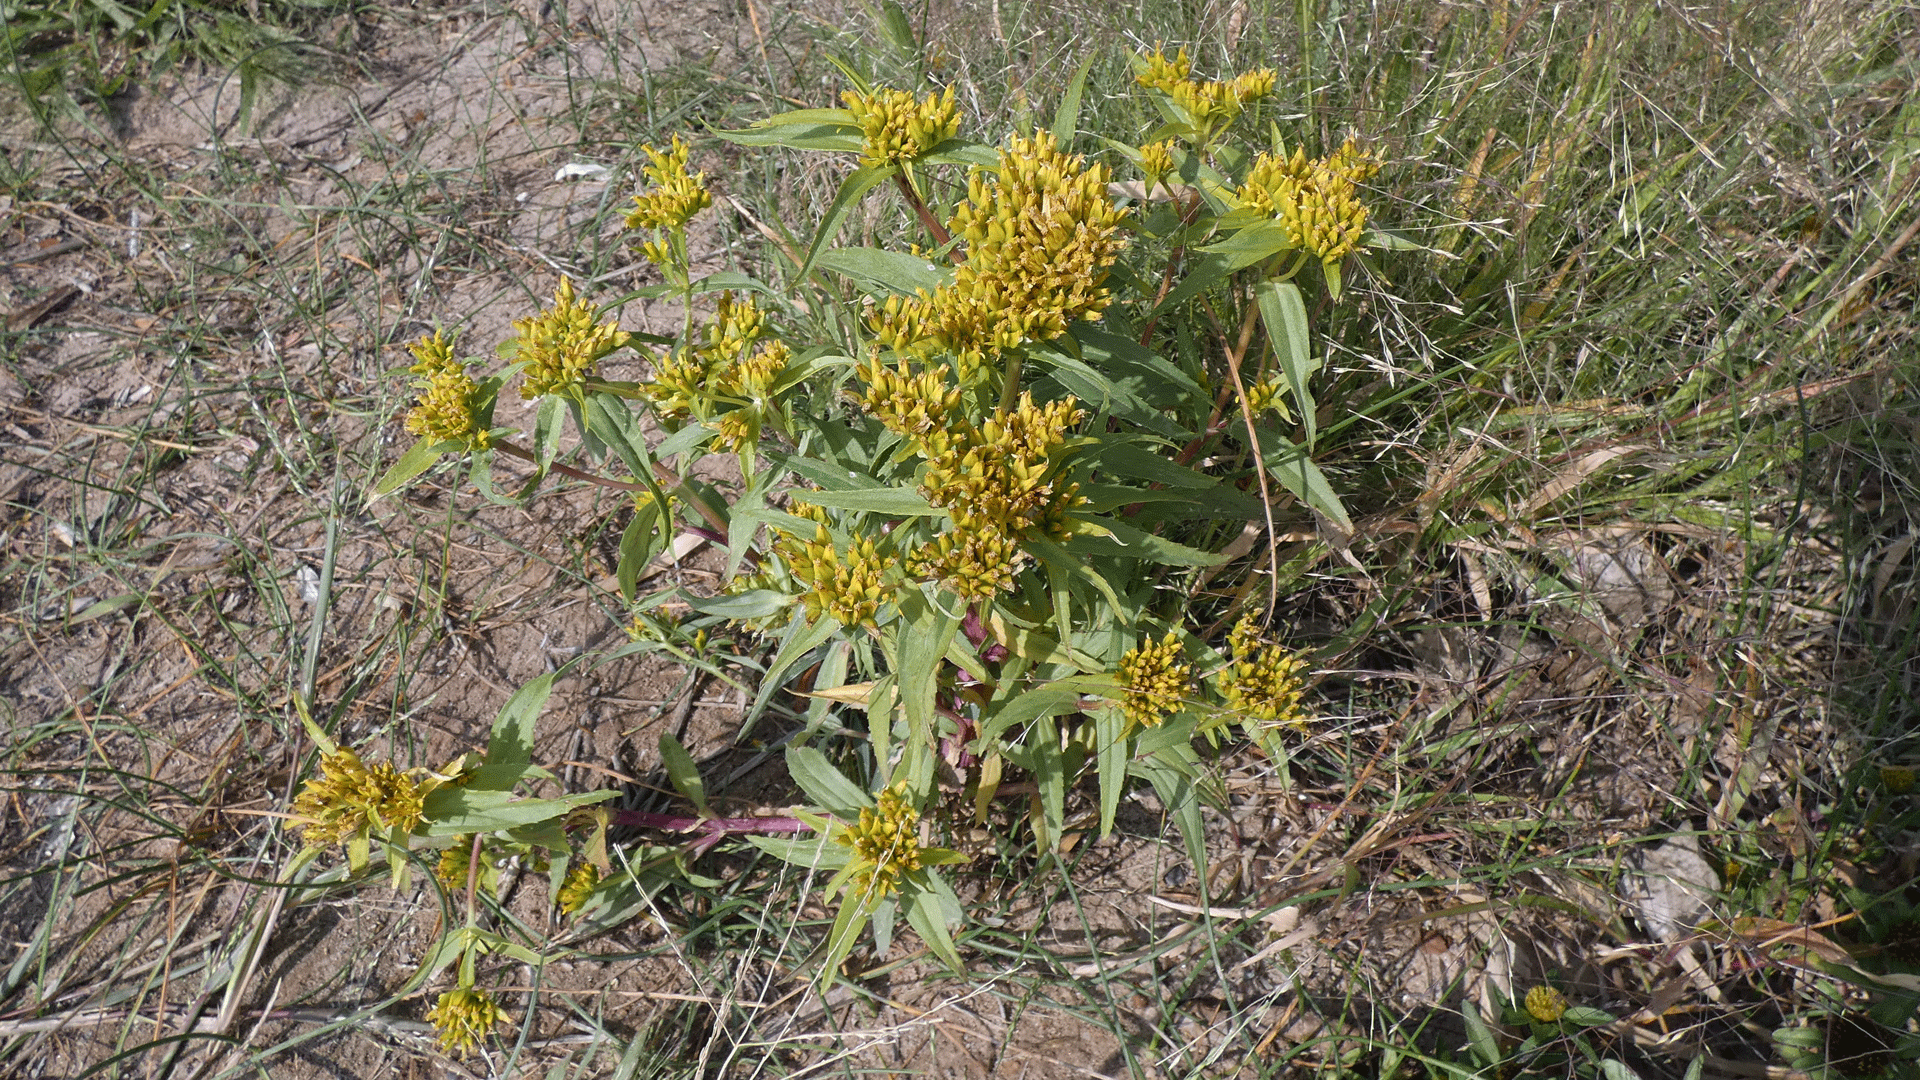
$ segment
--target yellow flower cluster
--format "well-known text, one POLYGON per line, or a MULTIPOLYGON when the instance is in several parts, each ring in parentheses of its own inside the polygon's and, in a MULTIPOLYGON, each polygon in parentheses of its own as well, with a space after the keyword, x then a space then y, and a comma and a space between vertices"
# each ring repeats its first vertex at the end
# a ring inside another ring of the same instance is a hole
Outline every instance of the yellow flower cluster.
POLYGON ((1254 620, 1249 616, 1241 619, 1230 634, 1232 661, 1220 675, 1218 686, 1229 708, 1244 714, 1253 721, 1304 727, 1308 720, 1302 704, 1304 662, 1280 647, 1262 643, 1254 620))
POLYGON ((1119 667, 1119 682, 1126 695, 1119 702, 1128 719, 1148 728, 1157 726, 1165 716, 1179 706, 1190 686, 1191 666, 1182 662, 1183 655, 1177 634, 1170 630, 1161 642, 1146 641, 1122 656, 1119 667))
POLYGON ((802 545, 793 536, 782 535, 774 547, 795 577, 808 588, 800 599, 810 621, 824 614, 849 627, 871 624, 880 606, 891 596, 892 588, 884 581, 888 561, 880 556, 871 538, 852 542, 844 554, 837 551, 824 521, 825 514, 817 508, 795 506, 796 513, 817 520, 814 538, 802 545))
POLYGON ((427 1017, 436 1030, 439 1043, 443 1051, 462 1057, 486 1040, 493 1028, 506 1019, 506 1014, 486 991, 462 987, 442 993, 427 1017))
MULTIPOLYGON (((445 889, 452 891, 465 889, 470 878, 473 860, 472 834, 459 836, 453 845, 443 850, 435 865, 435 877, 445 889)), ((477 883, 483 890, 490 884, 489 875, 485 871, 492 865, 483 848, 482 860, 482 872, 477 883)))
POLYGON ((919 815, 907 801, 905 781, 899 781, 879 793, 876 807, 861 809, 858 822, 835 834, 836 842, 851 848, 857 867, 849 878, 849 884, 856 897, 879 899, 893 894, 906 875, 921 868, 922 862, 918 831, 919 815))
POLYGON ((1244 206, 1279 218, 1293 243, 1315 254, 1327 265, 1335 264, 1359 244, 1369 212, 1357 197, 1358 186, 1378 172, 1379 163, 1348 139, 1334 152, 1321 159, 1308 159, 1299 148, 1288 159, 1260 153, 1237 197, 1244 206))
POLYGON ((423 819, 425 790, 422 784, 385 762, 367 767, 353 750, 341 748, 321 758, 318 775, 304 783, 292 806, 293 818, 309 846, 322 847, 394 828, 410 831, 423 819))
POLYGON ((916 161, 958 134, 959 122, 953 87, 949 87, 943 95, 930 94, 917 101, 909 91, 881 88, 866 96, 852 91, 843 93, 842 98, 862 132, 863 144, 860 161, 864 167, 916 161))
POLYGON ((1108 176, 1104 165, 1085 166, 1082 157, 1062 153, 1051 135, 1043 132, 1030 139, 1016 137, 1002 150, 995 170, 977 170, 969 177, 968 194, 947 224, 967 245, 967 256, 951 283, 913 297, 894 296, 874 311, 869 321, 882 341, 901 353, 951 352, 963 383, 971 381, 986 357, 1029 341, 1044 341, 1063 335, 1074 320, 1098 318, 1111 299, 1103 281, 1126 241, 1115 233, 1123 215, 1105 193, 1108 176))
POLYGON ((923 438, 933 431, 945 429, 960 405, 961 390, 948 384, 952 369, 945 365, 914 375, 903 360, 895 370, 881 364, 876 354, 862 373, 869 387, 860 400, 867 412, 881 421, 887 429, 901 435, 917 448, 924 445, 923 438))
POLYGON ((1551 1024, 1561 1019, 1569 1005, 1567 998, 1559 991, 1549 986, 1542 985, 1534 987, 1527 992, 1524 999, 1524 1008, 1533 1019, 1541 1023, 1551 1024))
MULTIPOLYGON (((695 415, 705 419, 714 413, 717 398, 736 398, 748 404, 763 404, 792 357, 789 348, 778 339, 760 342, 766 330, 765 314, 749 293, 737 300, 730 290, 719 297, 714 317, 704 331, 704 343, 677 350, 658 363, 653 381, 640 387, 662 415, 678 418, 695 415)), ((715 424, 726 440, 728 428, 715 424)), ((735 426, 747 418, 735 418, 735 426)))
POLYGON ((429 336, 424 336, 409 347, 417 361, 409 367, 420 390, 416 404, 408 413, 404 427, 409 433, 437 441, 457 441, 472 449, 485 449, 489 444, 489 434, 478 425, 473 399, 477 385, 453 354, 452 343, 440 329, 429 336))
POLYGON ((1141 157, 1140 167, 1150 183, 1156 183, 1173 172, 1174 166, 1171 141, 1163 140, 1140 147, 1141 157))
POLYGON ((1272 69, 1262 69, 1242 74, 1224 83, 1190 78, 1191 64, 1183 47, 1174 58, 1169 58, 1157 47, 1151 55, 1144 57, 1144 68, 1137 77, 1138 84, 1165 93, 1199 130, 1200 142, 1229 125, 1240 116, 1248 104, 1271 93, 1277 84, 1277 72, 1272 69))
POLYGON ((1280 376, 1276 374, 1260 382, 1247 386, 1247 405, 1249 412, 1256 416, 1270 408, 1278 406, 1284 408, 1281 398, 1283 387, 1280 376))
POLYGON ((596 308, 577 301, 570 280, 562 278, 551 309, 529 318, 515 321, 517 349, 514 358, 525 363, 521 397, 531 400, 547 394, 566 392, 582 382, 601 358, 624 346, 632 337, 612 323, 598 323, 596 308))
POLYGON ((948 510, 954 527, 908 557, 908 569, 913 575, 941 581, 962 597, 984 600, 1009 589, 1024 557, 1018 538, 1031 531, 1062 540, 1068 535, 1068 511, 1083 501, 1076 483, 1054 484, 1052 454, 1065 440, 1068 430, 1087 415, 1071 397, 1042 406, 1035 405, 1030 394, 1022 394, 1016 408, 976 426, 962 419, 914 437, 916 447, 928 462, 920 488, 931 504, 948 510))
MULTIPOLYGON (((688 148, 676 134, 665 152, 648 145, 641 148, 651 161, 642 168, 643 175, 653 184, 653 190, 633 197, 635 208, 627 214, 626 223, 629 228, 678 229, 711 204, 711 195, 704 187, 704 173, 690 174, 688 170, 688 148)), ((667 261, 648 249, 647 256, 657 263, 667 261)))
POLYGON ((571 867, 556 897, 556 905, 562 912, 570 915, 576 913, 584 907, 601 880, 600 872, 592 864, 583 862, 571 867))

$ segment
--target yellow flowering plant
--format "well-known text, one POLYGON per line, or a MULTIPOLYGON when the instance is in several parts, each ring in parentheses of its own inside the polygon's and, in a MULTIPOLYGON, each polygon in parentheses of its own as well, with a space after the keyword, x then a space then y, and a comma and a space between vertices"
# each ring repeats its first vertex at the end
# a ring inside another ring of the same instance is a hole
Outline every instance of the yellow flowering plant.
MULTIPOLYGON (((1339 303, 1343 271, 1376 247, 1405 246, 1372 223, 1366 187, 1380 165, 1357 141, 1319 155, 1245 137, 1277 82, 1271 70, 1207 81, 1182 51, 1137 57, 1135 91, 1162 121, 1092 157, 1078 129, 1083 69, 1050 127, 976 143, 950 91, 890 89, 855 79, 837 108, 800 109, 721 136, 735 144, 839 156, 845 176, 811 236, 771 246, 758 277, 734 270, 698 275, 685 235, 714 200, 684 141, 649 149, 629 225, 661 280, 633 295, 679 298, 685 311, 678 334, 650 339, 619 328, 618 302, 595 308, 563 281, 550 309, 516 324, 502 373, 472 381, 440 335, 419 342, 420 441, 374 488, 394 493, 445 454, 467 454, 475 486, 494 498, 484 460, 502 453, 533 464, 523 500, 552 475, 632 492, 615 575, 626 624, 649 629, 609 655, 661 650, 718 672, 715 640, 765 643, 741 738, 773 712, 794 722, 787 767, 812 806, 793 812, 794 828, 729 831, 788 861, 831 872, 824 891, 838 909, 823 950, 830 979, 869 926, 882 953, 901 914, 937 956, 958 967, 960 902, 938 868, 962 857, 933 841, 964 806, 984 821, 1009 777, 1022 777, 1032 841, 1044 860, 1074 831, 1108 831, 1129 785, 1151 784, 1202 862, 1200 743, 1236 729, 1277 759, 1309 717, 1309 661, 1268 639, 1251 579, 1226 614, 1243 616, 1225 642, 1210 642, 1188 625, 1188 594, 1247 523, 1351 529, 1344 505, 1315 459, 1319 420, 1308 297, 1339 303), (688 531, 723 548, 722 588, 642 590, 645 571, 688 531), (904 243, 842 246, 847 215, 872 199, 893 206, 904 243), (539 401, 530 446, 480 407, 518 377, 520 394, 539 401), (685 480, 711 454, 737 461, 738 480, 712 485, 685 480), (1071 794, 1083 779, 1097 789, 1097 809, 1070 816, 1071 794), (780 693, 804 671, 808 705, 787 713, 780 693)), ((571 904, 587 887, 584 872, 556 885, 571 904)), ((676 757, 675 784, 699 779, 676 757)))

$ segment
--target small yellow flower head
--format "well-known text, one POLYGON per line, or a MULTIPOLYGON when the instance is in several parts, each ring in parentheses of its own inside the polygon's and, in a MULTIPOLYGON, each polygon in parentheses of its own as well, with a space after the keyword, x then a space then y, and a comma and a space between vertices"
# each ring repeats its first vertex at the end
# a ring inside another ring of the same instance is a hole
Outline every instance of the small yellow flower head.
POLYGON ((758 443, 762 425, 758 410, 753 408, 743 408, 730 411, 710 421, 708 426, 715 431, 714 444, 727 452, 738 453, 758 443))
POLYGON ((921 851, 918 835, 919 815, 907 801, 905 781, 899 781, 878 794, 876 807, 863 809, 857 822, 836 833, 835 841, 852 849, 854 859, 864 865, 851 876, 849 883, 855 895, 864 898, 883 898, 895 892, 906 875, 921 868, 921 851))
POLYGON ((1273 69, 1260 69, 1237 76, 1228 83, 1232 95, 1243 105, 1270 95, 1277 84, 1277 72, 1273 69))
POLYGON ((794 577, 808 588, 801 600, 810 621, 826 615, 849 627, 871 624, 881 606, 892 598, 893 587, 885 578, 890 561, 880 556, 872 540, 864 538, 849 545, 844 555, 837 551, 825 524, 817 524, 813 541, 802 544, 785 534, 776 543, 776 552, 783 558, 794 577))
POLYGON ((467 887, 472 864, 472 841, 470 836, 459 836, 453 845, 443 850, 435 866, 435 877, 445 889, 452 891, 467 887))
POLYGON ((1191 63, 1183 46, 1172 59, 1165 56, 1162 47, 1156 46, 1152 54, 1145 57, 1145 69, 1136 78, 1139 85, 1169 93, 1174 85, 1188 79, 1191 71, 1191 63))
POLYGON ((437 327, 432 335, 423 337, 407 346, 417 361, 408 370, 416 376, 429 377, 449 371, 462 371, 463 367, 453 356, 453 339, 446 336, 444 329, 437 327))
POLYGON ((345 842, 353 837, 398 828, 409 832, 422 821, 424 810, 424 790, 419 782, 384 762, 368 768, 351 749, 342 748, 321 758, 318 775, 306 781, 292 806, 292 815, 308 846, 318 847, 345 842))
POLYGON ((563 277, 555 295, 555 306, 539 315, 513 322, 518 341, 517 359, 525 362, 524 380, 519 393, 528 400, 574 388, 590 375, 598 361, 624 345, 632 338, 613 323, 598 324, 596 308, 577 301, 570 281, 563 277))
POLYGON ((718 361, 729 363, 739 359, 766 331, 765 314, 751 292, 736 298, 730 290, 722 293, 717 302, 715 316, 706 329, 706 344, 703 348, 718 361))
POLYGON ((1050 340, 1063 335, 1074 320, 1099 318, 1111 300, 1103 281, 1126 241, 1117 231, 1123 215, 1106 193, 1108 175, 1103 165, 1086 166, 1082 157, 1062 153, 1051 135, 1043 132, 1031 139, 1014 137, 1004 149, 994 170, 976 170, 968 180, 968 194, 948 222, 948 228, 967 243, 967 256, 950 283, 916 297, 892 297, 869 313, 869 322, 884 345, 918 357, 941 351, 954 356, 961 383, 972 383, 986 359, 1028 341, 1050 340))
POLYGON ((1530 989, 1525 996, 1524 1003, 1525 1010, 1535 1020, 1544 1024, 1550 1024, 1559 1021, 1568 1007, 1569 1002, 1561 992, 1549 986, 1541 985, 1530 989))
POLYGON ((460 442, 470 449, 485 449, 490 440, 487 431, 480 427, 474 399, 478 384, 467 373, 463 364, 454 357, 452 342, 441 329, 426 336, 408 346, 417 361, 409 367, 419 391, 416 404, 406 416, 405 428, 409 433, 439 442, 450 441, 460 442))
POLYGON ((598 869, 589 863, 582 862, 571 867, 556 897, 556 904, 563 913, 571 915, 583 908, 602 878, 598 869))
POLYGON ((960 405, 961 393, 959 387, 950 385, 951 369, 945 365, 913 374, 904 360, 894 370, 882 365, 876 354, 862 373, 869 387, 860 400, 867 412, 881 421, 887 429, 920 446, 922 437, 935 430, 947 428, 960 405))
POLYGON ((486 991, 463 987, 441 993, 435 1006, 427 1015, 436 1030, 438 1040, 443 1050, 458 1057, 463 1057, 485 1041, 494 1027, 506 1019, 506 1014, 486 991))
POLYGON ((911 554, 907 561, 907 572, 916 579, 937 581, 961 598, 968 600, 990 600, 996 596, 1013 590, 1015 576, 1026 562, 1026 556, 1016 538, 990 523, 957 520, 954 531, 941 534, 911 554))
POLYGON ((929 463, 920 488, 933 505, 951 510, 957 528, 985 527, 1011 538, 1035 528, 1057 539, 1065 536, 1066 512, 1083 501, 1076 484, 1056 485, 1052 479, 1052 453, 1086 414, 1072 396, 1040 407, 1034 404, 1030 394, 1023 394, 1017 406, 1004 419, 994 418, 977 427, 964 422, 930 430, 916 444, 929 463))
MULTIPOLYGON (((663 152, 649 145, 641 147, 651 162, 642 169, 644 175, 654 186, 652 191, 634 196, 635 208, 627 214, 626 222, 629 228, 679 229, 705 208, 711 205, 711 194, 703 187, 704 173, 688 174, 688 148, 676 134, 667 150, 663 152)), ((658 253, 647 249, 648 258, 657 263, 667 262, 666 249, 662 246, 658 253)))
POLYGON ((1378 162, 1348 139, 1339 149, 1321 159, 1308 159, 1300 148, 1288 159, 1261 153, 1236 195, 1241 205, 1278 218, 1295 244, 1317 255, 1327 266, 1338 262, 1360 243, 1369 211, 1358 199, 1358 186, 1379 171, 1378 162))
POLYGON ((1161 642, 1146 641, 1122 656, 1119 667, 1120 683, 1125 695, 1120 702, 1122 710, 1128 718, 1144 727, 1156 727, 1166 715, 1177 708, 1189 689, 1191 667, 1182 662, 1182 650, 1177 634, 1170 630, 1161 642))
POLYGON ((1203 142, 1238 118, 1248 104, 1271 93, 1277 84, 1277 72, 1272 69, 1262 69, 1246 73, 1224 82, 1191 79, 1191 64, 1184 49, 1170 61, 1158 47, 1151 55, 1143 57, 1144 66, 1137 78, 1139 84, 1167 95, 1198 129, 1197 141, 1203 142))
POLYGON ((1172 153, 1172 141, 1163 140, 1141 147, 1141 169, 1150 183, 1156 183, 1173 172, 1174 164, 1172 153))
POLYGON ((1219 675, 1219 688, 1230 708, 1246 715, 1249 719, 1267 724, 1304 727, 1308 720, 1301 703, 1304 684, 1301 674, 1305 664, 1280 647, 1261 643, 1253 618, 1243 617, 1230 634, 1230 648, 1234 660, 1219 675))
POLYGON ((1250 412, 1256 416, 1270 408, 1281 407, 1284 411, 1284 405, 1281 397, 1283 386, 1280 375, 1276 374, 1258 383, 1247 386, 1247 405, 1250 412))
POLYGON ((931 94, 917 101, 909 91, 879 88, 869 96, 850 91, 843 93, 842 98, 863 133, 861 165, 872 166, 915 161, 927 155, 942 143, 956 136, 959 129, 958 111, 954 98, 954 89, 950 86, 942 95, 931 94))
POLYGON ((773 389, 786 369, 791 357, 790 347, 778 339, 760 342, 757 350, 718 373, 714 378, 714 392, 718 395, 764 404, 771 399, 773 389))

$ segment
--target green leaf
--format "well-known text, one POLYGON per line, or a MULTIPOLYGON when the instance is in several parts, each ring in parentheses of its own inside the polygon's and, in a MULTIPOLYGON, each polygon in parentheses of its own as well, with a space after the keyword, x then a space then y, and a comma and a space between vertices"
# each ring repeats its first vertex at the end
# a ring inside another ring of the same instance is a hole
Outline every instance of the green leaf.
POLYGON ((1211 408, 1211 396, 1206 389, 1184 370, 1158 354, 1134 341, 1105 329, 1100 324, 1077 322, 1070 331, 1087 361, 1149 402, 1166 409, 1176 403, 1169 391, 1185 396, 1190 404, 1205 409, 1211 408))
MULTIPOLYGON (((791 123, 771 127, 740 130, 720 130, 713 133, 727 141, 746 146, 776 146, 801 150, 830 151, 861 151, 864 140, 858 128, 843 123, 791 123)), ((819 110, 829 112, 839 110, 819 110)))
POLYGON ((990 703, 980 722, 977 736, 971 747, 976 754, 994 750, 993 741, 1003 732, 1029 723, 1044 715, 1058 715, 1081 711, 1083 697, 1094 695, 1111 695, 1117 686, 1116 678, 1108 673, 1086 676, 1073 676, 1048 682, 1021 692, 998 704, 990 703))
POLYGON ((914 516, 938 516, 946 514, 945 510, 933 507, 919 491, 917 487, 902 486, 847 489, 836 491, 808 491, 799 493, 797 497, 813 505, 830 508, 875 512, 897 517, 914 516))
POLYGON ((963 973, 967 970, 959 956, 946 926, 944 915, 934 895, 928 892, 918 892, 902 896, 901 903, 908 921, 932 953, 956 973, 963 973))
POLYGON ((925 592, 916 589, 902 591, 899 604, 905 625, 897 641, 897 685, 908 735, 903 762, 908 770, 907 778, 919 792, 924 778, 915 774, 931 767, 938 674, 951 637, 957 632, 961 620, 927 599, 925 592))
POLYGON ((681 742, 670 732, 662 731, 658 738, 658 749, 663 766, 675 788, 692 803, 703 817, 708 813, 704 783, 697 766, 681 742))
POLYGON ((1222 256, 1230 273, 1297 247, 1282 223, 1276 220, 1264 220, 1241 229, 1225 240, 1199 249, 1204 252, 1222 256))
POLYGON ((1061 152, 1068 152, 1077 133, 1079 116, 1086 83, 1091 67, 1100 53, 1096 50, 1090 50, 1088 54, 1069 81, 1052 123, 1051 130, 1061 152))
POLYGON ((912 62, 918 59, 920 47, 904 10, 897 0, 885 0, 882 6, 883 16, 881 24, 884 35, 903 61, 912 62))
POLYGON ((1139 391, 1146 388, 1132 385, 1132 380, 1118 380, 1060 349, 1049 346, 1030 349, 1029 356, 1049 366, 1050 375, 1083 403, 1171 439, 1180 439, 1188 434, 1139 391))
POLYGON ((415 442, 380 478, 373 487, 369 503, 398 490, 431 467, 446 450, 456 444, 432 440, 423 437, 415 442))
POLYGON ((1282 438, 1278 450, 1270 448, 1264 438, 1262 445, 1269 459, 1271 474, 1294 495, 1344 531, 1351 531, 1352 523, 1340 499, 1325 476, 1304 449, 1282 438))
POLYGON ((1109 582, 1084 559, 1076 557, 1060 545, 1049 539, 1035 538, 1028 542, 1029 549, 1046 565, 1058 568, 1091 583, 1106 601, 1117 619, 1130 625, 1135 615, 1132 606, 1123 603, 1109 582))
POLYGON ((743 838, 750 844, 790 864, 814 869, 837 870, 847 865, 852 855, 851 849, 820 834, 809 837, 780 837, 749 834, 743 838))
MULTIPOLYGON (((631 473, 652 488, 652 461, 646 442, 635 421, 631 410, 622 399, 608 393, 595 393, 588 396, 585 409, 586 428, 618 455, 631 473)), ((655 490, 656 499, 662 494, 655 490)))
POLYGON ((833 635, 840 625, 832 619, 822 617, 806 624, 797 613, 780 647, 761 679, 754 701, 736 739, 744 739, 775 693, 782 689, 787 671, 812 650, 833 635))
POLYGON ((823 988, 838 976, 841 967, 855 946, 871 915, 872 900, 861 902, 845 899, 828 935, 820 982, 823 988))
POLYGON ((1097 765, 1100 799, 1100 834, 1103 838, 1111 834, 1117 815, 1117 807, 1126 787, 1129 746, 1126 738, 1127 720, 1122 710, 1115 705, 1096 711, 1093 716, 1097 749, 1097 765))
POLYGON ((789 774, 810 801, 838 817, 851 820, 857 818, 861 810, 870 808, 875 804, 871 796, 832 765, 821 751, 812 747, 788 747, 785 756, 789 774))
POLYGON ((951 273, 922 256, 862 247, 830 249, 820 253, 814 261, 815 265, 850 278, 870 295, 913 295, 919 290, 932 291, 952 279, 951 273))
POLYGON ((1362 242, 1367 246, 1391 250, 1406 250, 1439 253, 1434 249, 1421 244, 1399 233, 1384 229, 1374 228, 1367 230, 1362 242))
POLYGON ((1228 560, 1225 556, 1209 553, 1147 532, 1117 519, 1104 517, 1092 522, 1111 532, 1111 539, 1099 537, 1075 537, 1066 544, 1069 551, 1092 549, 1110 551, 1117 547, 1120 554, 1146 559, 1162 565, 1203 567, 1218 565, 1228 560))
POLYGON ((1307 448, 1311 451, 1316 439, 1316 407, 1310 386, 1310 378, 1322 365, 1309 354, 1310 335, 1304 303, 1298 287, 1291 282, 1269 282, 1261 283, 1257 290, 1259 309, 1280 368, 1297 405, 1305 431, 1307 448))
POLYGON ((857 131, 858 127, 850 111, 843 108, 809 108, 794 110, 753 122, 749 130, 761 130, 775 127, 800 125, 815 126, 826 124, 852 128, 857 131))
POLYGON ((956 138, 942 143, 931 152, 919 159, 920 164, 940 164, 994 167, 1000 162, 1000 152, 993 147, 956 138))
POLYGON ((699 614, 717 616, 728 619, 762 619, 794 605, 794 598, 778 590, 756 589, 736 594, 705 597, 683 594, 690 606, 699 614))
POLYGON ((1493 1066, 1502 1061, 1497 1038, 1481 1017, 1473 1002, 1465 1000, 1462 1004, 1462 1017, 1473 1056, 1483 1066, 1493 1066))
POLYGON ((502 708, 495 719, 484 759, 487 765, 524 765, 530 763, 538 717, 550 695, 554 679, 565 671, 564 667, 556 671, 534 678, 519 688, 502 708))
POLYGON ((528 780, 553 779, 553 775, 543 768, 527 763, 504 763, 500 764, 484 764, 474 767, 463 775, 461 786, 469 790, 509 792, 520 782, 528 780))
POLYGON ((664 530, 659 530, 659 503, 653 503, 639 510, 623 531, 619 548, 619 560, 616 567, 616 578, 621 597, 630 605, 635 599, 639 578, 656 554, 665 547, 664 530))
POLYGON ((819 256, 838 233, 841 223, 848 212, 866 193, 898 172, 897 165, 860 167, 846 177, 824 215, 797 276, 800 280, 807 277, 819 256))
POLYGON ((82 623, 143 602, 147 594, 143 592, 128 592, 95 602, 68 620, 68 625, 82 623))
POLYGON ((1052 715, 1043 714, 1035 719, 1031 736, 1025 743, 1019 756, 1011 751, 1007 753, 1008 758, 1026 766, 1033 774, 1040 797, 1049 847, 1058 852, 1064 833, 1064 806, 1066 791, 1072 779, 1066 772, 1066 764, 1057 728, 1052 715))
POLYGON ((1600 1009, 1581 1006, 1570 1006, 1562 1013, 1561 1022, 1583 1027, 1603 1026, 1615 1023, 1616 1019, 1612 1014, 1600 1009))
POLYGON ((1211 254, 1202 253, 1200 257, 1191 261, 1186 275, 1154 309, 1153 314, 1158 315, 1190 299, 1226 279, 1234 270, 1231 257, 1217 253, 1211 254))
MULTIPOLYGON (((1205 829, 1200 810, 1198 792, 1188 763, 1194 758, 1192 748, 1183 742, 1153 752, 1152 756, 1130 762, 1129 771, 1148 780, 1180 832, 1198 877, 1204 880, 1203 870, 1206 865, 1205 829)), ((1143 754, 1148 750, 1144 736, 1139 749, 1143 754)), ((1167 731, 1179 735, 1174 729, 1163 727, 1154 731, 1167 731)))
POLYGON ((425 797, 425 811, 428 822, 424 835, 433 837, 516 828, 565 816, 580 807, 617 797, 620 791, 611 788, 548 799, 515 799, 510 792, 477 790, 460 787, 440 787, 425 797))

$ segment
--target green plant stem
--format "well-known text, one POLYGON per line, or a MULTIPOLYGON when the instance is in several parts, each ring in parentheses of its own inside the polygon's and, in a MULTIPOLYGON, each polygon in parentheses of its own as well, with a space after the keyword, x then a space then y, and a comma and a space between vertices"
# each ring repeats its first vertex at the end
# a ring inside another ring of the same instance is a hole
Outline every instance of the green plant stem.
MULTIPOLYGON (((731 527, 725 516, 689 487, 675 471, 657 461, 653 466, 657 481, 698 513, 712 528, 725 535, 731 527)), ((620 490, 639 492, 652 490, 647 484, 613 479, 560 463, 552 463, 549 468, 563 476, 604 487, 620 490)), ((536 465, 540 462, 531 451, 505 440, 495 440, 492 444, 493 449, 536 465)))

